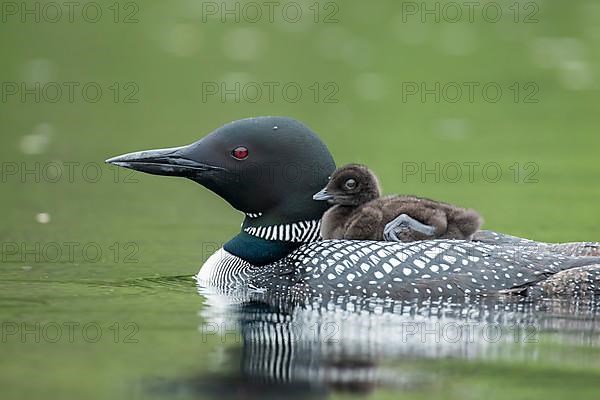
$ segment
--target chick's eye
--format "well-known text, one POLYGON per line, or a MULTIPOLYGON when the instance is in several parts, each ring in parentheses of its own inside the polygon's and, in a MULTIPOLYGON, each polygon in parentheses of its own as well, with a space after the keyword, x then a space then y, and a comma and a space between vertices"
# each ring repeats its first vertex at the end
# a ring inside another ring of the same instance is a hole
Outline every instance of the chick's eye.
POLYGON ((347 189, 354 189, 356 186, 356 181, 353 179, 348 179, 344 184, 347 189))
POLYGON ((231 153, 234 158, 238 160, 243 160, 247 158, 249 154, 249 152, 247 148, 242 146, 239 146, 234 149, 233 149, 231 153))

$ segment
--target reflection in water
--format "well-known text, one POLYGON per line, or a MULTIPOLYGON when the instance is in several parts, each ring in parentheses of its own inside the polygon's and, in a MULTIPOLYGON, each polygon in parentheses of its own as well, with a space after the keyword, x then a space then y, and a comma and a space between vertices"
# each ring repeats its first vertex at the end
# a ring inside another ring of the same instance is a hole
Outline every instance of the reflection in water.
POLYGON ((563 361, 560 353, 540 352, 544 344, 564 344, 580 346, 600 346, 600 323, 597 319, 599 302, 595 300, 548 299, 532 302, 522 298, 466 299, 459 302, 441 299, 424 301, 388 302, 383 301, 371 302, 350 301, 341 298, 334 302, 297 305, 288 304, 280 299, 258 298, 237 292, 217 292, 213 289, 201 288, 200 292, 207 298, 207 307, 201 312, 205 321, 200 328, 202 336, 220 336, 225 343, 240 343, 239 368, 234 375, 202 384, 195 380, 200 392, 237 397, 231 387, 244 388, 244 398, 263 397, 266 393, 297 392, 300 387, 305 395, 320 397, 332 391, 344 391, 365 394, 379 387, 408 390, 433 381, 433 375, 413 367, 414 361, 448 358, 478 360, 528 360, 563 361))
MULTIPOLYGON (((431 364, 445 359, 483 361, 533 361, 554 365, 580 364, 582 357, 564 357, 575 347, 600 347, 600 322, 597 317, 600 303, 597 299, 578 300, 559 298, 532 301, 522 297, 466 299, 459 301, 450 299, 418 300, 401 302, 361 301, 340 298, 335 301, 298 305, 242 291, 224 291, 211 288, 199 288, 206 301, 201 313, 203 321, 199 328, 199 340, 225 343, 227 365, 214 375, 184 378, 177 380, 153 380, 145 385, 145 391, 167 397, 238 399, 325 398, 333 392, 349 392, 362 395, 380 388, 397 391, 419 390, 436 384, 440 380, 439 371, 432 371, 431 364)), ((598 369, 600 362, 593 355, 586 362, 598 369)))

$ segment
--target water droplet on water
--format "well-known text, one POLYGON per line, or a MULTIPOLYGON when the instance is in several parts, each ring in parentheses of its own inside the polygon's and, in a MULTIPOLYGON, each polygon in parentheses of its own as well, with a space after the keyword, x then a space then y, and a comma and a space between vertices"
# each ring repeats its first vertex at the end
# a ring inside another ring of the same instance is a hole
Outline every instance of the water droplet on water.
POLYGON ((44 153, 50 143, 53 132, 53 128, 51 124, 45 123, 41 123, 36 126, 31 134, 25 135, 22 137, 19 145, 22 152, 28 155, 35 155, 44 153))
POLYGON ((258 29, 252 28, 236 28, 228 31, 223 37, 222 48, 223 53, 229 58, 235 61, 249 61, 257 59, 263 52, 267 45, 266 37, 258 29))
POLYGON ((177 23, 170 27, 169 31, 164 34, 164 45, 166 50, 175 56, 184 57, 192 56, 198 52, 202 41, 202 32, 197 27, 192 24, 182 23, 177 23))
POLYGON ((36 216, 36 221, 41 224, 46 224, 50 222, 50 215, 47 213, 38 213, 36 216))
POLYGON ((454 140, 464 140, 468 135, 469 127, 468 120, 461 118, 444 118, 439 120, 433 128, 434 133, 444 138, 454 140))
POLYGON ((43 58, 35 58, 37 59, 32 59, 26 62, 22 69, 23 79, 30 84, 37 83, 41 85, 54 81, 56 79, 58 67, 53 61, 43 58))
POLYGON ((591 71, 587 63, 580 61, 571 61, 567 60, 560 63, 559 70, 559 80, 563 87, 572 90, 582 90, 591 87, 593 82, 591 71))

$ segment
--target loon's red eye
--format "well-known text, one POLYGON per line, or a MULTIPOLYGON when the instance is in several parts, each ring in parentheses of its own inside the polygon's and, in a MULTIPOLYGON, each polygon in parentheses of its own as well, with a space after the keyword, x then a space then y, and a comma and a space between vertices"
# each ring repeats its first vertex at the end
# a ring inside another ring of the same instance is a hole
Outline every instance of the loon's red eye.
POLYGON ((238 160, 243 160, 247 158, 249 154, 247 147, 239 146, 234 149, 233 149, 231 153, 234 158, 238 160))

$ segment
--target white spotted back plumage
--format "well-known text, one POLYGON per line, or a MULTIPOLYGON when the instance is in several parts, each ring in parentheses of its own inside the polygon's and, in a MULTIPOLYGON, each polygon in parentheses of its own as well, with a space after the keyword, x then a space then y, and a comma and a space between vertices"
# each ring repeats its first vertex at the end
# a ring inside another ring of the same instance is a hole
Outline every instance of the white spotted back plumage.
MULTIPOLYGON (((545 287, 542 283, 559 272, 599 264, 600 257, 585 257, 565 255, 560 252, 551 252, 549 247, 488 242, 453 240, 434 240, 407 243, 372 241, 326 240, 304 244, 281 260, 265 266, 255 267, 235 256, 221 250, 216 258, 208 262, 212 284, 226 285, 231 282, 241 283, 264 292, 287 295, 291 293, 304 295, 308 297, 337 296, 346 296, 399 299, 431 297, 480 296, 514 293, 533 287, 539 292, 543 292, 545 287)), ((586 288, 596 291, 596 275, 589 275, 593 281, 587 282, 586 288)), ((199 276, 203 274, 204 266, 199 276)))

